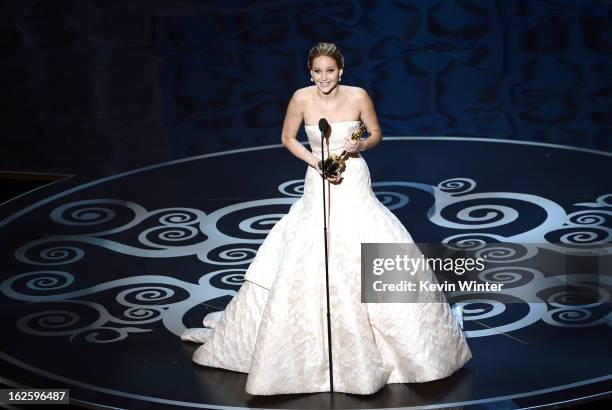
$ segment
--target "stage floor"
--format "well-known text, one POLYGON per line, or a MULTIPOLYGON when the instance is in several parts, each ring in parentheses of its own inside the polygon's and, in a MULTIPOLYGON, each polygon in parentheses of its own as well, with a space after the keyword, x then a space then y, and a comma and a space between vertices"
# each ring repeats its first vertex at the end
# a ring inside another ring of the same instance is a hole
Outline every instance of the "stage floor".
MULTIPOLYGON (((612 389, 612 306, 610 298, 612 272, 604 270, 570 272, 598 281, 601 298, 592 303, 580 303, 539 292, 552 289, 542 288, 528 300, 508 304, 478 295, 450 295, 449 302, 464 302, 464 331, 474 356, 461 370, 446 379, 420 384, 392 384, 370 396, 325 393, 252 397, 244 391, 247 374, 197 366, 190 358, 198 345, 178 339, 184 328, 199 327, 206 313, 223 309, 241 285, 243 274, 272 225, 299 197, 306 167, 279 145, 229 151, 168 162, 92 181, 75 176, 62 178, 0 204, 3 270, 0 282, 2 382, 11 387, 69 388, 72 403, 98 407, 141 408, 195 407, 220 409, 253 407, 274 408, 485 408, 506 409, 577 404, 610 396, 612 389)), ((431 243, 479 238, 497 242, 544 244, 610 243, 612 234, 612 154, 570 147, 505 140, 451 137, 387 137, 379 149, 364 153, 378 198, 404 223, 416 242, 431 243)), ((526 283, 554 276, 557 272, 517 272, 526 283)))

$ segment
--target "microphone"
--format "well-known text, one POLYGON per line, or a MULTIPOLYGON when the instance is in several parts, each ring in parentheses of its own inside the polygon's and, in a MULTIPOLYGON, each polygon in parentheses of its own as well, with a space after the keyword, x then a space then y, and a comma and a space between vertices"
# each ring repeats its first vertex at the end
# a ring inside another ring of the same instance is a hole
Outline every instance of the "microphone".
POLYGON ((318 164, 319 168, 323 171, 323 177, 326 173, 326 164, 327 160, 325 158, 324 145, 323 140, 325 139, 329 143, 330 126, 328 122, 324 117, 319 120, 318 126, 321 133, 321 155, 322 157, 318 164))
POLYGON ((329 123, 328 122, 325 118, 321 118, 318 124, 320 132, 321 130, 322 135, 326 135, 327 138, 327 133, 330 127, 329 123))

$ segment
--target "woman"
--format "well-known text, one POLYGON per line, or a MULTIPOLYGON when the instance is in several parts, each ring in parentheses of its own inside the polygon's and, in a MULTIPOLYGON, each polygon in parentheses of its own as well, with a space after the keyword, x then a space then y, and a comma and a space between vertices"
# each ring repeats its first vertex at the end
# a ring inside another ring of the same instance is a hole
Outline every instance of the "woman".
MULTIPOLYGON (((397 218, 373 194, 367 165, 359 153, 378 145, 382 138, 374 107, 367 93, 362 88, 340 85, 344 64, 343 58, 336 46, 329 43, 319 43, 309 51, 308 64, 313 85, 296 91, 288 105, 282 133, 282 144, 294 155, 308 164, 302 197, 292 205, 289 212, 274 225, 245 274, 245 282, 223 312, 215 312, 206 316, 203 323, 209 329, 189 329, 182 335, 182 339, 205 343, 194 352, 193 360, 199 364, 249 373, 245 391, 255 395, 290 393, 322 392, 330 390, 327 327, 327 309, 322 225, 323 221, 321 171, 318 165, 322 155, 318 120, 325 117, 332 127, 328 145, 332 154, 345 150, 353 154, 340 177, 326 177, 329 271, 329 289, 334 391, 361 394, 374 393, 389 383, 425 382, 449 376, 471 358, 471 352, 459 326, 446 303, 361 303, 360 264, 360 243, 377 242, 415 243, 397 218), (371 135, 363 141, 353 141, 349 138, 362 121, 371 135), (303 120, 312 151, 308 150, 295 138, 303 120)), ((416 273, 420 279, 435 280, 430 270, 416 273)), ((436 300, 445 302, 443 294, 439 293, 436 300)), ((415 245, 413 257, 421 255, 415 245)))

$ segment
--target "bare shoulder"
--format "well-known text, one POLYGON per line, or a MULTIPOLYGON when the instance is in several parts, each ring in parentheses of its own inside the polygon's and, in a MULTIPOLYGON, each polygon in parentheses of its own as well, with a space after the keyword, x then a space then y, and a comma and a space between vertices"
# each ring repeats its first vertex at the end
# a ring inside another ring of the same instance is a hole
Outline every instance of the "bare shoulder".
POLYGON ((355 106, 356 108, 361 109, 367 104, 370 98, 366 90, 360 87, 354 86, 343 86, 346 94, 347 101, 351 106, 355 106))
POLYGON ((352 98, 359 101, 359 100, 363 101, 368 99, 370 97, 369 96, 366 90, 360 87, 352 86, 351 86, 347 88, 352 98))
POLYGON ((301 102, 302 103, 308 101, 311 97, 314 90, 315 86, 309 86, 303 88, 297 89, 294 93, 292 98, 297 102, 301 102))
POLYGON ((306 87, 295 90, 293 94, 289 103, 289 109, 293 112, 302 114, 308 104, 310 97, 310 93, 308 89, 310 87, 306 87))

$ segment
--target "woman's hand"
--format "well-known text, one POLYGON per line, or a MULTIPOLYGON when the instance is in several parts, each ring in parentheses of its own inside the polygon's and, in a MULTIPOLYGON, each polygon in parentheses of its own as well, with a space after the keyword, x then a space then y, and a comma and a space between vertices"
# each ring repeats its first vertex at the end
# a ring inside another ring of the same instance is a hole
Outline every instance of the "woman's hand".
POLYGON ((338 184, 342 181, 343 177, 340 175, 339 175, 335 177, 328 176, 325 178, 333 184, 338 184))
MULTIPOLYGON (((342 181, 343 177, 340 175, 339 175, 335 177, 330 176, 326 176, 325 179, 326 179, 332 183, 334 184, 338 184, 342 181)), ((320 162, 316 164, 318 165, 314 167, 312 167, 316 169, 319 174, 319 175, 323 176, 323 172, 319 165, 321 163, 320 162)))
POLYGON ((355 153, 361 151, 362 151, 362 147, 363 145, 361 140, 352 140, 350 137, 345 140, 344 146, 344 150, 348 153, 355 153))

